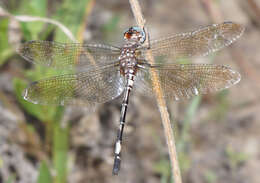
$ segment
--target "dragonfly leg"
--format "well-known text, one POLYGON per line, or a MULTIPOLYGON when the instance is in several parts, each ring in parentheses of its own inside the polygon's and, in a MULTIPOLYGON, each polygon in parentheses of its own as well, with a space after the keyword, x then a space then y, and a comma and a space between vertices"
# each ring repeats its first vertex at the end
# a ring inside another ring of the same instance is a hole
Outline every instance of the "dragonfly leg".
POLYGON ((140 68, 144 69, 152 67, 152 65, 146 60, 138 60, 138 62, 137 67, 140 68))
POLYGON ((147 32, 147 36, 148 40, 147 38, 148 42, 148 46, 147 49, 149 50, 151 47, 150 39, 150 35, 148 31, 147 32))

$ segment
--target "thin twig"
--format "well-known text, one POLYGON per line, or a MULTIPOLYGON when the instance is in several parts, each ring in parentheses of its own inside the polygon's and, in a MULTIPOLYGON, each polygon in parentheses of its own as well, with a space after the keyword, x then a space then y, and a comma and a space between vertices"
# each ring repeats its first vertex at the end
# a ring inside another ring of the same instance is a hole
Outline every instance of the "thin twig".
MULTIPOLYGON (((167 111, 166 103, 163 97, 163 93, 159 82, 159 78, 157 73, 152 69, 150 69, 150 73, 152 78, 152 82, 154 90, 157 100, 158 106, 161 116, 167 143, 168 147, 169 154, 171 162, 172 172, 173 177, 175 183, 180 183, 182 182, 181 177, 180 170, 177 158, 177 154, 174 137, 169 116, 168 109, 167 111)), ((129 1, 131 5, 132 11, 135 17, 138 26, 143 28, 145 23, 145 19, 143 17, 140 6, 138 0, 129 0, 129 1)), ((146 56, 147 60, 151 63, 155 63, 152 54, 150 50, 148 50, 146 56)))
POLYGON ((37 17, 24 15, 20 15, 18 16, 13 16, 11 17, 17 20, 17 21, 26 22, 31 22, 38 21, 52 24, 58 26, 72 41, 77 42, 77 41, 73 35, 68 28, 59 22, 55 20, 47 18, 41 17, 37 17))

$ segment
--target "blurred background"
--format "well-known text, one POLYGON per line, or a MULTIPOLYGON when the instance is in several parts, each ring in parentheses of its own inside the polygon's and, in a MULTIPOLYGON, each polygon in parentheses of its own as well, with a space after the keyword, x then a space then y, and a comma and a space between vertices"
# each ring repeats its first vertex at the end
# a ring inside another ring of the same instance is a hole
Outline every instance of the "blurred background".
MULTIPOLYGON (((115 183, 119 182, 132 183, 171 183, 170 163, 162 125, 155 99, 138 93, 132 93, 127 118, 127 124, 122 153, 122 166, 119 176, 112 176, 113 150, 119 120, 121 100, 117 99, 99 106, 92 113, 83 108, 62 107, 34 105, 23 100, 21 96, 23 90, 29 82, 57 74, 55 71, 40 67, 27 62, 15 53, 15 49, 21 42, 32 40, 53 40, 63 42, 71 42, 70 38, 59 27, 43 20, 33 21, 32 17, 43 17, 48 18, 48 22, 55 20, 65 25, 73 34, 79 42, 95 42, 108 43, 114 45, 122 45, 122 32, 136 24, 128 1, 109 0, 0 0, 0 182, 7 183, 63 183, 67 182, 80 183, 86 182, 97 183, 115 183), (31 17, 21 17, 22 14, 31 17)), ((260 61, 260 0, 254 0, 148 0, 141 0, 141 5, 147 24, 151 39, 166 36, 170 34, 190 31, 214 23, 219 23, 225 21, 233 21, 246 27, 244 35, 231 46, 205 58, 196 59, 191 62, 214 63, 228 65, 241 73, 242 79, 237 85, 218 93, 196 97, 190 100, 175 102, 167 101, 175 136, 183 183, 260 183, 260 166, 260 94, 260 61)))

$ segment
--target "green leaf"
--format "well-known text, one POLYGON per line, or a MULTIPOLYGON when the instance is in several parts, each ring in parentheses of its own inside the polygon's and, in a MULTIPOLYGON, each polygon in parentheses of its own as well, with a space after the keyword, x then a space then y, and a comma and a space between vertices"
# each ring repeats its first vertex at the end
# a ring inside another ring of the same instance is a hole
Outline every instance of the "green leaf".
MULTIPOLYGON (((73 34, 73 35, 77 35, 80 29, 80 26, 83 22, 84 21, 85 9, 90 1, 91 0, 64 0, 60 7, 57 11, 55 15, 53 17, 54 19, 59 21, 67 27, 68 27, 73 34)), ((67 37, 61 30, 57 30, 56 35, 56 41, 65 42, 69 39, 67 37)))
POLYGON ((15 178, 16 178, 15 174, 13 174, 9 176, 6 182, 7 183, 14 183, 15 182, 15 178))
POLYGON ((227 146, 225 152, 227 156, 229 161, 228 162, 231 168, 234 169, 238 167, 241 163, 245 162, 250 158, 249 155, 243 152, 238 152, 233 149, 231 145, 227 146))
POLYGON ((24 14, 32 16, 38 16, 45 17, 47 14, 47 0, 21 0, 18 5, 17 3, 15 4, 19 6, 16 6, 16 13, 19 14, 24 14))
POLYGON ((189 154, 186 152, 183 151, 178 154, 178 159, 181 170, 181 172, 187 172, 191 167, 191 161, 190 154, 189 154))
POLYGON ((206 170, 204 173, 204 177, 205 177, 207 183, 216 183, 217 181, 217 176, 215 172, 214 174, 214 172, 210 170, 206 170))
MULTIPOLYGON (((47 0, 24 0, 17 9, 17 13, 20 14, 25 14, 29 16, 35 16, 42 17, 46 17, 47 13, 47 0)), ((45 23, 41 22, 27 22, 25 23, 21 23, 22 30, 25 35, 26 40, 37 39, 39 39, 39 33, 43 30, 45 23), (29 30, 29 35, 31 36, 28 36, 28 32, 29 30)))
POLYGON ((15 93, 18 100, 18 101, 28 113, 34 116, 43 122, 52 122, 59 121, 63 111, 63 107, 51 106, 46 106, 34 104, 27 101, 23 99, 22 95, 25 88, 26 88, 27 84, 26 82, 20 79, 16 78, 13 80, 13 84, 15 89, 15 93))
POLYGON ((31 0, 30 4, 29 2, 29 7, 31 8, 31 12, 35 15, 44 17, 46 16, 47 6, 47 0, 31 0))
POLYGON ((189 139, 189 132, 191 124, 191 122, 193 118, 196 114, 196 112, 201 102, 201 96, 195 96, 191 101, 188 106, 188 110, 187 108, 184 119, 182 125, 183 123, 183 127, 180 136, 178 144, 178 149, 179 151, 183 151, 184 146, 187 142, 189 139))
MULTIPOLYGON (((24 29, 21 30, 29 30, 30 32, 29 31, 30 35, 30 39, 27 40, 34 40, 41 39, 43 38, 39 38, 39 34, 42 30, 44 25, 46 24, 42 22, 25 22, 27 23, 22 23, 24 24, 23 27, 24 29)), ((28 34, 28 32, 23 32, 24 34, 28 34)))
POLYGON ((225 89, 217 93, 216 98, 217 103, 216 104, 212 110, 210 111, 209 116, 210 119, 214 119, 218 121, 225 119, 226 114, 227 116, 228 108, 230 107, 228 99, 229 90, 225 89))
POLYGON ((37 181, 37 183, 52 183, 52 179, 50 171, 46 163, 43 161, 43 163, 42 161, 39 169, 39 173, 37 181))
POLYGON ((32 40, 32 36, 30 31, 27 25, 27 23, 21 22, 20 23, 21 30, 26 41, 27 40, 32 40))
POLYGON ((6 60, 7 62, 8 57, 9 57, 13 54, 13 50, 9 44, 8 39, 8 25, 9 21, 6 17, 5 19, 1 19, 0 22, 0 66, 5 63, 6 60))
POLYGON ((171 171, 170 160, 165 158, 162 158, 153 168, 155 172, 161 175, 161 183, 166 183, 171 182, 171 171))
POLYGON ((69 134, 69 127, 64 128, 60 126, 60 124, 59 123, 55 123, 54 135, 53 152, 53 157, 54 167, 56 172, 55 183, 65 183, 67 178, 67 166, 68 152, 68 148, 69 140, 68 142, 69 134))

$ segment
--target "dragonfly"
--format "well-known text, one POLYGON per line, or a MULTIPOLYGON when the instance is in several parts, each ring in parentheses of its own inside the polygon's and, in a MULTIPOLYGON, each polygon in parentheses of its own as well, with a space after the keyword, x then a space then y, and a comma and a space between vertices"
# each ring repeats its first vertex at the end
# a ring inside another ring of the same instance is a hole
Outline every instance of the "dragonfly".
POLYGON ((130 93, 133 89, 137 91, 145 92, 147 95, 154 92, 154 88, 152 82, 151 72, 155 72, 158 76, 158 81, 165 99, 174 101, 175 100, 186 99, 196 95, 205 94, 225 89, 239 82, 241 77, 239 73, 227 66, 210 64, 182 64, 178 62, 181 59, 190 59, 199 56, 205 56, 221 49, 229 45, 238 39, 244 31, 244 27, 239 24, 231 22, 224 22, 222 23, 209 25, 190 32, 172 35, 161 39, 146 41, 148 35, 144 28, 136 27, 132 27, 124 32, 124 45, 119 47, 109 45, 99 44, 63 43, 49 41, 35 40, 27 42, 21 44, 17 50, 20 55, 25 59, 30 62, 57 69, 71 71, 68 73, 32 82, 25 90, 23 94, 24 99, 35 104, 50 105, 74 105, 83 104, 91 108, 96 104, 100 103, 104 103, 123 95, 122 106, 114 152, 114 162, 112 174, 116 175, 119 173, 121 161, 121 149, 128 105, 130 93), (145 58, 148 50, 155 59, 155 63, 151 63, 145 58))

